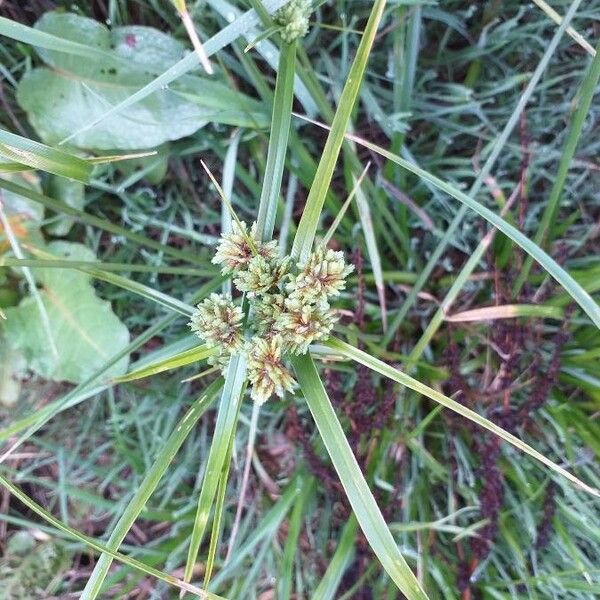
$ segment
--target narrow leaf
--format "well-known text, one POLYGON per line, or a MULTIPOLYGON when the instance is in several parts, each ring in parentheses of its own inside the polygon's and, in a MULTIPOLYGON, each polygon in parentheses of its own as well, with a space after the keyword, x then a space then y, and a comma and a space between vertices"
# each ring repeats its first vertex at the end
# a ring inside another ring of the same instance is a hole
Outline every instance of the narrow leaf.
POLYGON ((185 569, 184 580, 190 581, 193 573, 193 569, 204 535, 217 490, 220 478, 228 452, 229 444, 237 423, 238 413, 242 398, 246 374, 246 362, 243 355, 234 355, 230 361, 218 410, 218 415, 199 498, 185 569))
MULTIPOLYGON (((224 381, 220 378, 212 383, 192 405, 170 435, 163 447, 157 456, 152 466, 135 492, 114 528, 106 544, 107 548, 116 552, 130 529, 144 509, 148 500, 158 485, 160 480, 183 443, 199 419, 210 406, 216 394, 222 385, 224 381)), ((99 594, 113 559, 111 555, 103 553, 98 560, 81 596, 81 600, 93 600, 99 594)))
POLYGON ((426 600, 427 596, 399 551, 397 545, 388 528, 364 477, 344 433, 312 359, 309 355, 293 356, 292 362, 302 391, 330 457, 339 476, 358 521, 372 549, 388 574, 408 600, 426 600))
POLYGON ((114 383, 121 383, 140 379, 180 367, 203 360, 215 354, 217 350, 213 347, 202 345, 201 346, 182 352, 168 358, 158 361, 138 370, 126 374, 113 380, 114 383))
POLYGON ((32 511, 70 538, 83 543, 96 551, 105 553, 113 558, 146 574, 154 577, 180 589, 194 594, 198 597, 213 600, 226 600, 221 597, 184 582, 175 577, 162 572, 126 555, 113 551, 106 546, 70 527, 55 517, 36 503, 23 492, 0 474, 0 484, 32 511))
POLYGON ((475 412, 452 399, 420 382, 380 360, 340 340, 331 338, 325 345, 346 357, 366 366, 371 369, 435 401, 497 435, 520 450, 536 459, 592 495, 600 497, 600 490, 588 485, 512 434, 475 412))
POLYGON ((85 183, 89 181, 93 167, 91 163, 77 156, 27 138, 0 129, 0 155, 10 160, 21 163, 33 168, 57 175, 77 180, 85 183))
MULTIPOLYGON (((600 329, 600 307, 588 293, 576 282, 574 278, 543 250, 517 229, 495 213, 455 187, 416 165, 409 162, 377 145, 351 134, 346 134, 347 138, 377 153, 418 176, 459 201, 479 214, 490 223, 496 227, 533 257, 564 288, 579 305, 596 325, 600 329)), ((328 128, 320 123, 319 125, 328 128)))
POLYGON ((296 234, 292 249, 292 256, 302 260, 307 258, 311 250, 322 209, 332 178, 334 170, 344 139, 345 134, 350 118, 363 78, 367 62, 383 12, 386 0, 375 0, 372 10, 345 85, 341 95, 337 111, 332 122, 331 130, 322 153, 296 234))
POLYGON ((257 220, 257 228, 260 239, 271 239, 273 233, 277 211, 277 206, 283 175, 290 125, 294 92, 294 81, 296 50, 296 42, 289 44, 284 42, 280 55, 274 98, 269 145, 257 220))

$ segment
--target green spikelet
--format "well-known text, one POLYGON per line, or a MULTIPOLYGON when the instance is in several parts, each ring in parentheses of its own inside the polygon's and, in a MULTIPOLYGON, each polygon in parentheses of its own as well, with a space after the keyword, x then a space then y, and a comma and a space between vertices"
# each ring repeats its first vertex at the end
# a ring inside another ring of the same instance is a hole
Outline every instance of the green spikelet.
POLYGON ((292 282, 287 285, 287 290, 291 297, 303 299, 306 301, 317 300, 338 296, 345 286, 345 280, 348 274, 352 272, 353 266, 345 264, 343 253, 324 248, 319 248, 311 254, 306 262, 298 264, 299 273, 292 282))
POLYGON ((225 352, 229 354, 241 349, 243 341, 242 330, 243 313, 240 307, 235 305, 231 299, 219 294, 214 293, 198 305, 191 318, 189 326, 196 334, 210 345, 217 346, 225 352))
POLYGON ((277 10, 274 14, 274 22, 281 27, 280 34, 284 41, 290 43, 299 38, 303 37, 307 34, 309 27, 309 17, 312 11, 311 2, 307 0, 291 0, 286 5, 277 10))
POLYGON ((282 398, 285 391, 292 391, 295 382, 289 371, 282 362, 283 342, 281 336, 274 336, 269 339, 254 336, 248 344, 248 380, 252 384, 251 393, 251 398, 262 405, 273 393, 282 398))

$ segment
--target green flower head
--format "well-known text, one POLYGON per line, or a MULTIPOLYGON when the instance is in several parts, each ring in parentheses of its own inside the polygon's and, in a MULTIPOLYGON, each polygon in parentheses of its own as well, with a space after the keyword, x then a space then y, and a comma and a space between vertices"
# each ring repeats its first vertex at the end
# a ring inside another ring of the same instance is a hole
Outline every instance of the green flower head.
POLYGON ((231 353, 240 350, 243 344, 243 336, 242 327, 243 313, 240 307, 235 305, 231 299, 219 294, 214 293, 198 305, 189 322, 189 327, 210 345, 219 347, 222 352, 231 353))
POLYGON ((220 264, 222 267, 222 275, 228 275, 237 272, 241 269, 246 268, 254 256, 260 256, 269 261, 277 258, 277 244, 275 240, 267 243, 263 243, 258 240, 256 228, 256 223, 252 225, 250 232, 245 222, 242 222, 239 226, 237 222, 233 222, 231 233, 223 234, 217 248, 216 253, 212 260, 213 264, 220 264))
POLYGON ((295 382, 291 374, 282 362, 283 344, 281 336, 273 336, 269 340, 255 335, 248 344, 248 379, 252 386, 251 396, 254 401, 261 404, 265 402, 274 394, 281 398, 286 391, 292 391, 295 382))
POLYGON ((285 302, 285 310, 280 317, 275 326, 292 353, 297 354, 303 354, 307 352, 311 343, 328 337, 337 319, 336 315, 327 302, 305 303, 300 298, 288 298, 285 302))
POLYGON ((285 297, 279 293, 267 294, 256 300, 253 305, 254 315, 254 322, 258 333, 264 336, 273 335, 276 330, 276 324, 279 320, 285 309, 285 297))
POLYGON ((284 41, 290 43, 299 38, 303 37, 307 34, 309 27, 309 17, 312 11, 311 2, 308 0, 290 0, 286 5, 277 10, 274 14, 274 22, 281 27, 280 34, 284 41))
POLYGON ((287 276, 289 261, 288 259, 277 259, 267 260, 263 256, 257 255, 252 258, 245 269, 239 271, 234 281, 236 286, 239 291, 247 293, 250 298, 263 295, 280 282, 287 276))
POLYGON ((311 254, 305 263, 298 263, 297 267, 300 271, 293 281, 288 284, 286 288, 292 298, 303 298, 309 302, 312 297, 316 300, 323 299, 333 296, 338 296, 345 286, 345 277, 354 270, 352 265, 346 265, 342 252, 320 247, 311 254))
MULTIPOLYGON (((311 344, 328 338, 338 318, 338 313, 329 305, 329 298, 338 296, 345 287, 345 279, 354 267, 345 264, 343 253, 322 247, 316 248, 304 262, 294 264, 290 256, 279 258, 276 241, 260 242, 255 224, 250 228, 244 223, 235 221, 231 233, 223 234, 212 262, 221 265, 223 275, 230 275, 238 291, 245 294, 246 321, 241 307, 234 304, 231 298, 222 294, 214 294, 199 304, 191 319, 190 326, 205 342, 217 351, 207 361, 225 373, 232 354, 240 352, 247 360, 247 374, 252 400, 261 404, 274 395, 282 397, 286 391, 293 390, 295 382, 284 361, 286 354, 306 354, 311 344)), ((298 5, 295 0, 289 5, 298 5)))

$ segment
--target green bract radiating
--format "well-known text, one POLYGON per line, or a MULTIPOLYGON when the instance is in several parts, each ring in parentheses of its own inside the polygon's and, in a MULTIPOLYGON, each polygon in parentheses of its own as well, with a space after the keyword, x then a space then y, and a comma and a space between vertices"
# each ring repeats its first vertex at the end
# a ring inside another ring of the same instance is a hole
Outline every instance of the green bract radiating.
POLYGON ((294 265, 290 257, 277 257, 277 242, 261 242, 256 233, 256 223, 250 229, 244 222, 234 224, 232 232, 222 236, 212 263, 220 264, 224 275, 232 276, 236 289, 245 294, 248 300, 250 317, 244 328, 242 308, 226 295, 213 294, 197 306, 190 323, 192 330, 208 344, 219 350, 209 361, 224 371, 232 354, 245 353, 248 364, 248 379, 251 386, 251 396, 256 402, 263 403, 274 394, 282 397, 285 392, 292 390, 295 382, 284 362, 285 355, 306 353, 311 343, 327 339, 338 317, 336 311, 329 305, 329 299, 339 295, 345 286, 345 279, 354 267, 345 264, 343 253, 322 247, 317 248, 305 262, 294 265))

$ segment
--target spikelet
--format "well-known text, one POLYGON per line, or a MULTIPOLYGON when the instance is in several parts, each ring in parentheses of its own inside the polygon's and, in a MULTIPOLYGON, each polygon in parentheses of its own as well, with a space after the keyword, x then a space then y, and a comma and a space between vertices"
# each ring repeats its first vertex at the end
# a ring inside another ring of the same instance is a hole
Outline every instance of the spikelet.
POLYGON ((269 340, 255 335, 248 344, 248 379, 252 386, 251 391, 251 396, 253 400, 261 404, 265 402, 274 394, 282 398, 285 391, 292 391, 295 382, 291 374, 282 362, 283 344, 281 336, 273 336, 269 340))
POLYGON ((285 310, 276 323, 275 327, 282 337, 289 351, 295 354, 303 354, 307 352, 310 344, 328 337, 337 319, 335 312, 331 309, 328 303, 323 301, 315 303, 303 303, 301 299, 295 298, 288 298, 285 302, 285 310))
POLYGON ((352 265, 346 265, 343 254, 344 253, 321 247, 314 251, 305 263, 298 263, 299 274, 286 287, 290 297, 306 301, 326 299, 333 296, 338 296, 345 286, 345 277, 354 270, 352 265))
POLYGON ((306 35, 309 28, 309 17, 312 9, 310 0, 290 0, 288 3, 276 11, 273 16, 275 23, 281 27, 280 34, 284 41, 290 43, 297 39, 306 35))
POLYGON ((256 223, 252 225, 249 232, 246 223, 241 222, 241 227, 234 221, 231 233, 223 234, 217 248, 216 253, 212 260, 212 264, 220 264, 222 267, 222 275, 229 275, 237 272, 241 269, 246 268, 254 256, 260 256, 269 261, 274 260, 277 256, 277 245, 275 241, 264 243, 259 241, 257 236, 256 223))
POLYGON ((235 305, 231 299, 213 292, 210 297, 199 303, 191 318, 189 325, 192 330, 209 345, 218 347, 222 352, 230 354, 242 348, 243 342, 242 322, 243 318, 243 313, 240 307, 235 305))

